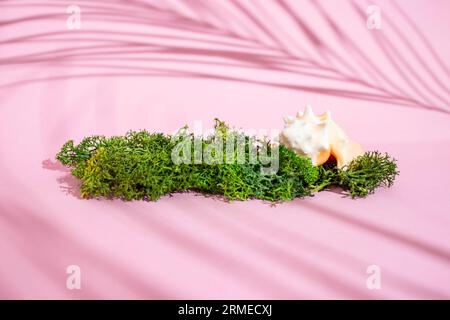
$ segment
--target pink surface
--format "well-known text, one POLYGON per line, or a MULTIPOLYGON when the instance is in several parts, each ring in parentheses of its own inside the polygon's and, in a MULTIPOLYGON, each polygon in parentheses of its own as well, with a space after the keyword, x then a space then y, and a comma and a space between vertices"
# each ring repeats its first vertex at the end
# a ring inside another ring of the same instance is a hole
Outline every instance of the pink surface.
POLYGON ((382 29, 366 29, 366 1, 330 1, 80 1, 57 1, 0 1, 0 298, 214 298, 292 298, 450 298, 450 107, 448 59, 449 1, 376 1, 382 12, 382 29), (171 132, 198 119, 210 127, 215 116, 239 127, 261 129, 281 128, 283 114, 293 114, 309 102, 318 113, 330 109, 337 122, 368 149, 385 150, 397 158, 401 174, 392 189, 383 189, 364 200, 352 200, 332 191, 274 206, 258 201, 228 203, 192 194, 178 194, 153 203, 78 199, 77 182, 53 157, 65 141, 93 134, 122 134, 131 129, 171 132), (66 30, 66 7, 74 2, 82 9, 82 30, 66 30), (80 265, 82 290, 66 289, 67 265, 80 265), (367 267, 374 264, 381 268, 381 290, 366 289, 367 267))

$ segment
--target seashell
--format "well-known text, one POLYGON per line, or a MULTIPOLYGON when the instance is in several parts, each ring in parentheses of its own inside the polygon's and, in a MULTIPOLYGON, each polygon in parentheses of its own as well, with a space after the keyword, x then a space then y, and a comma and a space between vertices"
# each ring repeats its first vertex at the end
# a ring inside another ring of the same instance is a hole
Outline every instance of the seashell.
POLYGON ((328 111, 321 115, 315 116, 310 105, 306 105, 304 112, 299 111, 295 118, 289 116, 284 118, 285 125, 280 135, 279 139, 280 143, 291 149, 299 155, 311 158, 313 165, 317 166, 323 164, 329 159, 331 155, 336 159, 338 168, 341 168, 348 164, 355 158, 364 153, 363 148, 357 143, 348 139, 345 133, 331 118, 331 113, 328 111))

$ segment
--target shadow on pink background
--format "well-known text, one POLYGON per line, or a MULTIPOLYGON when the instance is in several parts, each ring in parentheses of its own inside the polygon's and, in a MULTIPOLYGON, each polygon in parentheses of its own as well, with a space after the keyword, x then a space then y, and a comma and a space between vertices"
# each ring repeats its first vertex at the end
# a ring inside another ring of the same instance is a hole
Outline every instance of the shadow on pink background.
POLYGON ((59 1, 1 1, 0 11, 0 299, 97 298, 263 299, 336 298, 414 299, 450 298, 450 169, 450 99, 449 88, 448 1, 308 1, 237 1, 59 1), (259 201, 229 203, 191 193, 168 196, 155 203, 80 199, 77 180, 53 158, 65 141, 93 134, 116 135, 135 128, 170 133, 199 119, 209 128, 215 116, 237 127, 261 129, 281 128, 283 115, 292 114, 309 102, 318 113, 330 109, 335 120, 368 149, 388 152, 397 158, 401 173, 392 189, 382 189, 364 200, 353 200, 331 191, 275 206, 259 201), (81 267, 81 290, 66 289, 66 267, 75 264, 81 267), (373 3, 381 9, 381 30, 371 30, 366 27, 366 8, 373 3), (81 9, 81 30, 69 30, 66 26, 68 4, 77 4, 81 9), (366 268, 377 264, 382 271, 381 290, 368 290, 366 268))

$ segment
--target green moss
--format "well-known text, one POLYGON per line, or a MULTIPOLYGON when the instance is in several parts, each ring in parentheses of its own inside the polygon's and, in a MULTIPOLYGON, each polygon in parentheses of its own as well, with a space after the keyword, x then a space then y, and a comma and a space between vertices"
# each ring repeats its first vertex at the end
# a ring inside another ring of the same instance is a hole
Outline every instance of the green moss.
POLYGON ((346 167, 336 173, 335 183, 344 188, 353 197, 364 197, 374 192, 379 186, 390 187, 393 185, 395 178, 399 173, 397 170, 396 160, 391 158, 388 154, 383 154, 377 151, 370 152, 367 152, 363 155, 355 159, 346 167))
POLYGON ((171 136, 145 131, 130 131, 124 136, 115 136, 108 138, 101 136, 93 136, 85 138, 76 146, 72 140, 65 143, 56 157, 61 163, 72 168, 72 174, 81 180, 81 195, 86 198, 98 197, 119 198, 126 200, 156 200, 167 194, 189 190, 222 196, 230 200, 243 200, 255 198, 271 201, 285 201, 310 195, 332 185, 340 185, 354 197, 363 197, 372 192, 379 186, 391 186, 397 174, 395 160, 376 152, 370 152, 355 160, 346 168, 338 170, 334 164, 314 167, 309 158, 298 156, 291 150, 282 145, 275 149, 270 142, 257 139, 229 129, 225 123, 216 119, 215 133, 204 139, 188 134, 186 128, 182 128, 177 134, 171 136), (218 150, 226 151, 227 140, 231 138, 233 148, 223 157, 215 157, 222 154, 218 150), (205 154, 210 154, 213 161, 192 163, 194 159, 205 160, 205 154), (173 161, 172 154, 185 155, 185 161, 173 161), (174 151, 181 142, 186 144, 180 153, 174 151), (260 161, 251 161, 253 154, 259 154, 260 161), (271 166, 278 155, 277 171, 271 166), (243 154, 237 151, 244 150, 243 154))

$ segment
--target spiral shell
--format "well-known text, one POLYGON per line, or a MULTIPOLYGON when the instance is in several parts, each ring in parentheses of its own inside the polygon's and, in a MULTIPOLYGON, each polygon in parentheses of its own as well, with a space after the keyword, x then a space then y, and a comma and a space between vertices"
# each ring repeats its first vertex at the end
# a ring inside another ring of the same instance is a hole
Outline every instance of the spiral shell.
POLYGON ((295 118, 289 116, 284 118, 285 126, 280 135, 279 139, 280 143, 295 151, 299 155, 311 158, 313 165, 317 166, 323 164, 329 159, 332 154, 337 161, 337 166, 341 168, 348 164, 356 157, 364 153, 364 151, 361 146, 353 141, 349 140, 343 130, 331 119, 331 115, 329 111, 319 116, 315 116, 312 110, 311 106, 307 105, 304 112, 298 112, 295 118))

